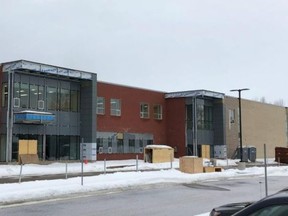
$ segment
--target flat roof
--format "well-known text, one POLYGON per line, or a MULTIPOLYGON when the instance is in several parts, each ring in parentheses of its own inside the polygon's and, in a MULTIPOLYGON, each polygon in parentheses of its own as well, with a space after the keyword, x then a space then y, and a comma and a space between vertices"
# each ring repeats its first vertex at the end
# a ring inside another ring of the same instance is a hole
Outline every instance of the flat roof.
POLYGON ((91 80, 92 78, 92 74, 96 74, 94 73, 77 70, 66 68, 51 65, 39 63, 34 62, 25 60, 19 60, 17 61, 9 62, 0 64, 4 67, 2 67, 2 72, 6 72, 18 70, 25 70, 38 72, 48 74, 50 74, 74 78, 91 80))

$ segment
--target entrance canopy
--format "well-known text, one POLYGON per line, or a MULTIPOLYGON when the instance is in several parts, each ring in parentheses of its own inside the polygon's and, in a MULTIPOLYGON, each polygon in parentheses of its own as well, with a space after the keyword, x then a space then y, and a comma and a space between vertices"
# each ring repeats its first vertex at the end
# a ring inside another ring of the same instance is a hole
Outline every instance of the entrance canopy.
POLYGON ((55 115, 51 113, 47 112, 41 112, 25 110, 20 112, 14 113, 14 119, 15 123, 32 124, 48 124, 53 122, 54 120, 55 122, 55 115))
POLYGON ((15 71, 15 70, 31 72, 34 72, 46 74, 60 76, 75 78, 89 80, 93 79, 91 74, 93 73, 76 70, 59 67, 40 63, 33 62, 25 60, 21 60, 17 61, 11 62, 1 64, 3 65, 3 72, 15 71))

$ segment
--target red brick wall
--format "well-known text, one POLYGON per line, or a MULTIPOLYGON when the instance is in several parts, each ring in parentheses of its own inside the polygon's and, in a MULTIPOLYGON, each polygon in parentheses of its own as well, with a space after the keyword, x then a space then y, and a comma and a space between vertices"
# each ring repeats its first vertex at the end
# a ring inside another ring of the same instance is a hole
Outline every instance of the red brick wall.
POLYGON ((185 98, 176 98, 174 99, 167 99, 166 102, 166 110, 168 114, 167 119, 167 126, 166 130, 167 136, 168 145, 172 147, 176 147, 178 149, 175 153, 175 157, 178 158, 182 156, 186 155, 185 138, 185 120, 186 116, 185 105, 185 98))
POLYGON ((150 133, 154 135, 154 143, 159 144, 166 144, 166 125, 167 120, 165 104, 165 93, 161 92, 144 89, 136 88, 101 82, 97 82, 97 96, 105 98, 105 115, 97 115, 97 130, 101 132, 117 132, 140 133, 150 133), (110 116, 110 99, 121 99, 121 116, 110 116), (150 119, 140 119, 140 103, 148 103, 150 110, 150 119), (155 120, 153 117, 153 104, 158 104, 162 105, 163 111, 163 120, 155 120))

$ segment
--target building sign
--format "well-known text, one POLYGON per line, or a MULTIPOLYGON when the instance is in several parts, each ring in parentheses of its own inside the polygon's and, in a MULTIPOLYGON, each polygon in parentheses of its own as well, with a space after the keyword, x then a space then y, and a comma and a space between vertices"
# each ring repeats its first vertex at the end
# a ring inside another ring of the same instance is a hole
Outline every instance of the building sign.
POLYGON ((96 161, 97 159, 97 144, 95 143, 81 143, 81 147, 82 147, 81 151, 83 156, 83 160, 96 161))

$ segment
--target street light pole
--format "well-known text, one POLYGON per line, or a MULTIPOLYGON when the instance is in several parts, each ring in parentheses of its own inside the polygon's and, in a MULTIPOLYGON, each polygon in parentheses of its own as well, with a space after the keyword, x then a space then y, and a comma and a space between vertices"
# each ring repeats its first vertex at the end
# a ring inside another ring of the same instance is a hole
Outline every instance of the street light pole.
POLYGON ((236 89, 230 90, 231 92, 238 91, 238 95, 239 109, 239 132, 240 148, 240 162, 244 162, 243 159, 243 152, 242 137, 242 119, 241 104, 241 92, 244 91, 249 90, 249 88, 245 88, 241 89, 236 89))

